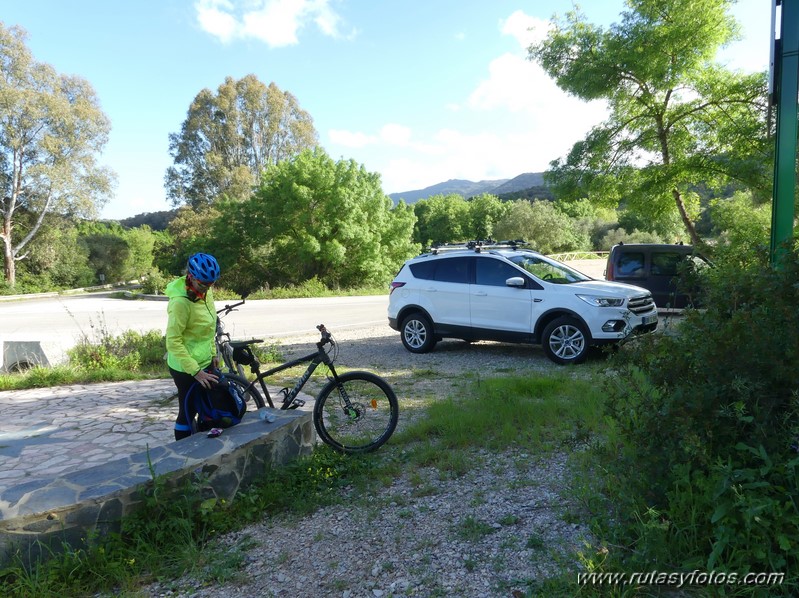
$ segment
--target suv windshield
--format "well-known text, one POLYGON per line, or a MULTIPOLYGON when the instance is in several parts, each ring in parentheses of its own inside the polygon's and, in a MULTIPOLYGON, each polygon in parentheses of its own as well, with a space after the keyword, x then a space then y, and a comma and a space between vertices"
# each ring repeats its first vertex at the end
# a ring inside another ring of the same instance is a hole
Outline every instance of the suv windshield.
POLYGON ((552 260, 540 255, 523 255, 517 255, 507 256, 509 260, 521 267, 539 279, 550 283, 563 284, 592 280, 591 278, 559 262, 552 260))

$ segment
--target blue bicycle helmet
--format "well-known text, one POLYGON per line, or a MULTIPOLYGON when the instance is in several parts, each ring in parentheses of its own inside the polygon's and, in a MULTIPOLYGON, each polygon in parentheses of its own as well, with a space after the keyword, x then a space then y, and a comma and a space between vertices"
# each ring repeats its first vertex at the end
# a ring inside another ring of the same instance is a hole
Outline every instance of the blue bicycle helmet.
POLYGON ((220 268, 216 259, 212 255, 201 253, 192 254, 188 259, 187 268, 188 272, 193 278, 202 282, 211 283, 215 282, 219 278, 220 272, 220 268))

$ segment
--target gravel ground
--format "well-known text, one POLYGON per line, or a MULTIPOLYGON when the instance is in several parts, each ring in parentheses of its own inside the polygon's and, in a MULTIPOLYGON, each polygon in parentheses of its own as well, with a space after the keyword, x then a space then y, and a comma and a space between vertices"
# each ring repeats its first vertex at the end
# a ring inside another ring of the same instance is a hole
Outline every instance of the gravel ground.
MULTIPOLYGON (((512 451, 498 454, 476 449, 470 456, 474 465, 466 476, 453 478, 432 468, 407 471, 387 487, 380 487, 370 496, 353 496, 353 503, 326 507, 305 518, 280 514, 222 538, 223 544, 243 552, 246 565, 234 579, 224 584, 204 585, 191 577, 147 587, 142 596, 225 597, 275 596, 280 597, 330 596, 345 598, 404 596, 522 597, 531 585, 575 566, 575 553, 589 536, 587 529, 566 516, 573 506, 564 490, 569 481, 564 454, 531 455, 512 451)), ((400 427, 428 401, 468 392, 470 379, 507 373, 557 370, 539 348, 495 343, 441 342, 431 354, 411 355, 402 347, 398 334, 382 325, 376 328, 333 331, 341 350, 336 364, 378 372, 391 382, 401 402, 400 427)), ((280 340, 284 358, 310 352, 314 336, 280 340)), ((380 452, 403 450, 388 443, 380 452)))

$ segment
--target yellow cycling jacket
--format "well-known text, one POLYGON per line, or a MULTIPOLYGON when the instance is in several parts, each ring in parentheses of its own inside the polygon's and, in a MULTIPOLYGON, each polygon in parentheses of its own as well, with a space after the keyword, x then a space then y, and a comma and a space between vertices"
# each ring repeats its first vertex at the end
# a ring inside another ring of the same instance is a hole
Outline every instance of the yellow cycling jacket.
POLYGON ((212 289, 208 289, 205 299, 190 300, 186 291, 186 276, 174 280, 167 285, 165 293, 169 298, 167 310, 168 316, 166 335, 167 363, 170 368, 193 376, 200 370, 208 366, 216 354, 215 337, 217 316, 215 310, 212 289))

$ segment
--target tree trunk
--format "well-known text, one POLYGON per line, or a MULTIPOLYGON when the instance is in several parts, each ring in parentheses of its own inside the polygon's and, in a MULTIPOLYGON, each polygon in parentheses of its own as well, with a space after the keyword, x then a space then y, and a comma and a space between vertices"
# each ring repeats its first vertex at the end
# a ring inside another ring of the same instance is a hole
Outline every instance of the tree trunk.
POLYGON ((677 188, 672 188, 672 194, 673 196, 682 221, 691 240, 692 245, 698 247, 702 245, 702 242, 698 235, 694 224, 688 215, 683 201, 681 193, 677 188))
POLYGON ((4 243, 4 277, 6 282, 13 287, 15 284, 15 263, 10 240, 10 235, 5 232, 2 236, 4 243))

